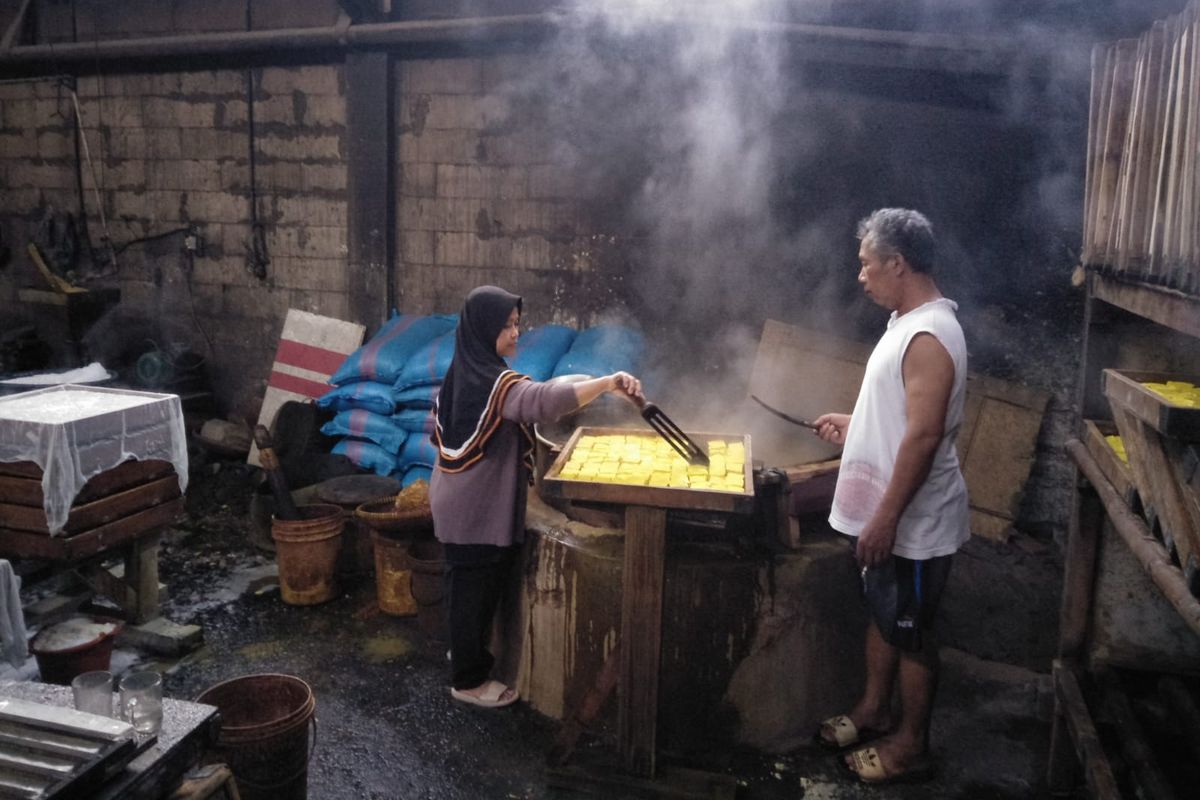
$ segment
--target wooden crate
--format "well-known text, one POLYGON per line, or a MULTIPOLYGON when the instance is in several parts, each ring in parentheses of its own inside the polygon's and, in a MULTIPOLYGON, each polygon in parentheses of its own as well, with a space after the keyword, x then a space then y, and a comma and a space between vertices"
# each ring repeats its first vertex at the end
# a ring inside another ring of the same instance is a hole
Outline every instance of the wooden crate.
POLYGON ((706 489, 681 488, 581 481, 560 478, 560 474, 581 437, 589 435, 638 435, 653 440, 658 439, 653 432, 642 429, 581 427, 576 429, 542 480, 542 493, 549 498, 600 502, 626 505, 741 513, 752 513, 754 503, 754 490, 750 436, 737 434, 701 433, 688 433, 689 437, 702 446, 715 440, 743 442, 745 452, 743 487, 741 492, 706 489))
POLYGON ((1103 392, 1112 404, 1120 406, 1164 436, 1188 442, 1200 442, 1200 408, 1190 408, 1173 405, 1164 397, 1142 385, 1146 382, 1188 381, 1194 384, 1200 384, 1200 376, 1112 369, 1104 369, 1102 379, 1103 392))

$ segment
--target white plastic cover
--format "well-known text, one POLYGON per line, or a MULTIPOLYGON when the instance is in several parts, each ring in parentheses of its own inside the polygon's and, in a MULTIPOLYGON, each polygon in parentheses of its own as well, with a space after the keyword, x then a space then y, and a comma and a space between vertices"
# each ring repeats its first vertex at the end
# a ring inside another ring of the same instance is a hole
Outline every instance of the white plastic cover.
POLYGON ((188 471, 186 437, 180 398, 175 395, 73 385, 65 385, 0 397, 0 462, 32 461, 43 469, 44 508, 51 535, 60 534, 74 499, 85 483, 92 477, 131 458, 140 460, 161 459, 173 464, 182 491, 186 491, 188 471))

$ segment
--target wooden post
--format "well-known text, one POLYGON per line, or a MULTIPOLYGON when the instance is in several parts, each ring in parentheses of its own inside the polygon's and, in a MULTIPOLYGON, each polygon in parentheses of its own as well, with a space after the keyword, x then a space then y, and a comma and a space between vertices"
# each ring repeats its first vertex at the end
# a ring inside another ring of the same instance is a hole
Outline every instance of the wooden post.
POLYGON ((1102 504, 1094 490, 1077 475, 1077 500, 1070 519, 1064 558, 1064 575, 1062 599, 1060 610, 1059 658, 1074 659, 1082 655, 1090 619, 1098 544, 1104 517, 1102 504))
POLYGON ((1053 745, 1059 742, 1074 743, 1074 753, 1083 769, 1084 778, 1091 797, 1097 800, 1120 800, 1120 792, 1096 730, 1092 722, 1072 665, 1056 659, 1052 665, 1056 696, 1051 758, 1048 768, 1048 782, 1051 793, 1056 795, 1071 794, 1070 784, 1064 786, 1061 769, 1070 750, 1055 752, 1053 745))
POLYGON ((625 535, 622 607, 618 729, 618 746, 621 760, 627 772, 642 777, 653 777, 655 770, 658 688, 661 648, 666 522, 666 509, 642 506, 627 506, 625 513, 625 535))

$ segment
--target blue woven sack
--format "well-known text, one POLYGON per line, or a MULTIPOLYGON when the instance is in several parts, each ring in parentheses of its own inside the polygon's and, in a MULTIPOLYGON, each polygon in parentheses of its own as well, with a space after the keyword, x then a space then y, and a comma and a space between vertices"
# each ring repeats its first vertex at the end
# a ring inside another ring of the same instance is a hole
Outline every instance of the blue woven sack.
POLYGON ((401 390, 395 390, 392 394, 396 407, 432 408, 435 400, 441 387, 441 383, 411 386, 401 390))
POLYGON ((400 478, 402 488, 408 486, 412 483, 418 480, 423 480, 430 483, 432 473, 432 469, 428 467, 418 465, 412 466, 404 470, 400 478))
POLYGON ((527 375, 536 381, 544 381, 551 377, 559 360, 568 352, 577 335, 574 329, 564 326, 551 324, 542 326, 521 335, 518 341, 516 353, 511 362, 512 369, 520 373, 527 375))
POLYGON ((408 437, 397 458, 397 468, 406 469, 412 466, 418 465, 432 468, 436 463, 438 451, 429 435, 414 434, 408 437))
POLYGON ((334 454, 343 455, 361 469, 370 470, 376 474, 383 476, 391 475, 397 469, 397 456, 386 451, 378 445, 372 442, 356 439, 343 439, 334 446, 332 450, 334 454))
POLYGON ((418 316, 403 314, 395 314, 372 339, 349 356, 329 381, 336 385, 367 380, 390 384, 394 383, 408 361, 420 348, 438 336, 454 328, 457 323, 457 315, 442 315, 418 316))
POLYGON ((392 419, 397 426, 406 431, 416 433, 432 434, 435 426, 435 421, 429 407, 405 407, 398 408, 392 419))
POLYGON ((321 432, 330 437, 344 436, 372 441, 390 453, 399 453, 409 432, 398 425, 393 418, 362 409, 339 412, 334 418, 321 427, 321 432))
POLYGON ((391 385, 372 381, 360 381, 336 387, 316 400, 317 405, 322 408, 335 410, 339 412, 356 409, 363 409, 382 415, 390 415, 395 411, 396 405, 391 385))
POLYGON ((409 360, 394 383, 395 388, 402 390, 409 387, 441 383, 447 373, 455 351, 455 331, 451 330, 437 337, 420 348, 409 360))
POLYGON ((622 370, 636 374, 644 352, 644 338, 640 332, 626 326, 609 324, 595 326, 579 333, 575 338, 570 348, 557 364, 552 375, 585 374, 598 377, 622 370))

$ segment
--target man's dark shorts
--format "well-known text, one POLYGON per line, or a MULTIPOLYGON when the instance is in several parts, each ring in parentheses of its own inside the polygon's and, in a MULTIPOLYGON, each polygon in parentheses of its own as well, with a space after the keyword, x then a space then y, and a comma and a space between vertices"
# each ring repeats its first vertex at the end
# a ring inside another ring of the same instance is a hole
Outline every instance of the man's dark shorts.
POLYGON ((866 602, 871 615, 883 637, 889 644, 907 651, 919 651, 922 647, 923 634, 931 634, 938 605, 950 570, 951 556, 947 555, 919 561, 893 556, 881 565, 865 570, 862 577, 866 602))

